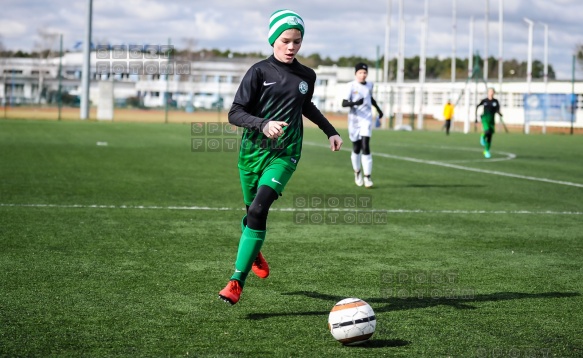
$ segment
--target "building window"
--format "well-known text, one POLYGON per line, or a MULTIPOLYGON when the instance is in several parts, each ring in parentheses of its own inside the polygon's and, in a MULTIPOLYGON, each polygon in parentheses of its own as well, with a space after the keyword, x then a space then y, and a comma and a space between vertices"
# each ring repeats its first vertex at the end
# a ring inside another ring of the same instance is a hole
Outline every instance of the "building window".
POLYGON ((32 84, 31 87, 31 94, 34 98, 35 97, 39 94, 39 85, 37 84, 32 84))
POLYGON ((513 93, 512 96, 512 100, 513 102, 512 107, 518 108, 522 108, 523 107, 523 103, 524 97, 522 93, 513 93))
POLYGON ((6 84, 5 87, 5 92, 7 96, 16 97, 23 96, 24 94, 24 84, 6 84))

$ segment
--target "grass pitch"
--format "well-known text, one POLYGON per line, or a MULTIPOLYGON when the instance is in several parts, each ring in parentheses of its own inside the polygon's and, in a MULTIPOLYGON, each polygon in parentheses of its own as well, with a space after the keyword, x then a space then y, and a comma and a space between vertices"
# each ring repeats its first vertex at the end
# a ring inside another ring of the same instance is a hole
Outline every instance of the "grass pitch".
POLYGON ((375 187, 369 190, 354 186, 347 133, 343 132, 345 151, 330 153, 323 133, 307 128, 303 155, 296 173, 269 215, 268 232, 263 251, 271 266, 271 276, 264 281, 250 275, 240 302, 232 308, 216 298, 232 273, 240 231, 239 222, 244 212, 237 168, 237 153, 224 148, 217 151, 192 151, 193 139, 200 139, 186 124, 164 124, 22 121, 2 120, 0 128, 0 356, 45 356, 344 357, 501 357, 578 357, 583 355, 583 265, 582 221, 583 217, 583 136, 495 134, 491 160, 483 160, 477 134, 376 131, 372 137, 375 187), (355 296, 369 302, 378 317, 377 331, 368 343, 359 347, 343 347, 327 331, 327 314, 337 300, 355 296), (367 205, 350 207, 351 198, 367 205), (322 203, 335 206, 336 212, 327 211, 322 203), (370 212, 378 213, 376 221, 367 219, 370 212))

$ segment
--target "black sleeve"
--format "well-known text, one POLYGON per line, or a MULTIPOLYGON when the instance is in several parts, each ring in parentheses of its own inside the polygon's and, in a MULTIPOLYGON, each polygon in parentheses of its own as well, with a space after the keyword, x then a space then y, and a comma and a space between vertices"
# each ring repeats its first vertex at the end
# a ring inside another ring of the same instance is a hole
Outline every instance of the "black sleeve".
POLYGON ((259 70, 253 67, 248 70, 239 86, 232 105, 228 115, 229 123, 239 127, 247 128, 253 130, 261 131, 269 120, 251 115, 250 113, 258 101, 257 94, 259 93, 260 85, 262 80, 259 70))
POLYGON ((265 126, 269 120, 267 119, 257 117, 252 115, 248 113, 245 107, 237 103, 233 103, 229 112, 228 117, 229 123, 239 127, 242 127, 258 131, 262 131, 265 126))
POLYGON ((303 107, 302 114, 307 118, 314 123, 326 134, 328 138, 335 135, 339 135, 335 128, 331 124, 311 101, 306 101, 303 107))
POLYGON ((498 100, 496 100, 497 106, 496 105, 497 111, 497 112, 501 117, 502 115, 500 111, 500 105, 498 100))
POLYGON ((349 101, 345 99, 342 102, 342 107, 351 107, 355 105, 354 102, 349 101))
POLYGON ((476 113, 478 109, 478 108, 485 103, 485 102, 484 98, 483 101, 482 99, 480 103, 478 103, 478 105, 476 107, 476 113))
POLYGON ((374 98, 371 95, 371 103, 376 109, 379 115, 379 117, 383 117, 383 113, 381 109, 378 105, 374 98))
POLYGON ((345 99, 344 99, 342 103, 342 107, 347 107, 358 106, 363 104, 364 100, 363 98, 360 99, 354 102, 349 101, 345 99))

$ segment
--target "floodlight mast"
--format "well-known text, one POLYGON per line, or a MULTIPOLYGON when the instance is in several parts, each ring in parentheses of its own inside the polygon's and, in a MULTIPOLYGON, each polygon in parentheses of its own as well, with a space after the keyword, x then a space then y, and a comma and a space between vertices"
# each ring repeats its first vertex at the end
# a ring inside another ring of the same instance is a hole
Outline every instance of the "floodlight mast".
POLYGON ((528 38, 527 61, 527 93, 530 94, 531 92, 530 86, 532 78, 532 57, 533 35, 533 28, 534 22, 531 20, 525 17, 524 20, 528 25, 529 26, 528 33, 528 38))
POLYGON ((85 31, 85 40, 83 43, 83 56, 82 79, 80 98, 80 119, 84 120, 89 118, 89 97, 90 75, 91 49, 92 16, 92 0, 87 0, 86 24, 85 31))
MULTIPOLYGON (((544 86, 544 92, 545 96, 546 106, 549 104, 548 99, 548 24, 544 23, 540 23, 544 26, 544 68, 543 72, 544 86)), ((543 134, 546 134, 546 128, 547 112, 545 109, 543 120, 543 134)))
POLYGON ((488 81, 488 71, 489 43, 489 0, 486 0, 485 3, 486 3, 485 20, 485 43, 484 64, 483 71, 484 77, 483 77, 486 82, 488 81))
POLYGON ((398 64, 397 71, 397 77, 396 81, 397 85, 398 105, 398 109, 396 115, 396 128, 402 127, 403 115, 403 94, 404 72, 404 46, 405 34, 404 9, 404 0, 399 0, 399 10, 398 41, 398 56, 397 60, 398 64))
POLYGON ((499 39, 498 43, 499 49, 498 47, 499 52, 498 57, 498 81, 499 85, 498 91, 500 94, 500 98, 502 101, 502 94, 503 72, 503 0, 499 0, 499 39))
POLYGON ((456 0, 453 0, 452 9, 452 48, 451 71, 451 93, 450 98, 454 97, 453 96, 454 91, 456 76, 456 54, 457 26, 456 15, 457 9, 457 5, 456 0))
POLYGON ((424 15, 422 24, 421 41, 421 51, 419 71, 420 94, 419 97, 419 109, 417 123, 417 129, 423 129, 423 112, 424 92, 423 94, 425 80, 426 76, 426 47, 428 31, 428 13, 429 1, 425 0, 424 5, 424 15))
MULTIPOLYGON (((524 20, 529 26, 528 33, 527 68, 527 94, 530 95, 531 93, 532 69, 532 57, 533 35, 533 30, 534 22, 531 20, 525 17, 524 20)), ((529 134, 529 124, 527 119, 525 117, 525 123, 524 130, 525 134, 529 134)))
MULTIPOLYGON (((473 69, 473 61, 474 55, 473 51, 474 23, 474 17, 472 16, 470 17, 469 32, 469 43, 468 66, 468 73, 467 78, 472 77, 473 69)), ((466 90, 466 108, 467 114, 466 119, 464 122, 464 133, 469 133, 470 129, 470 115, 471 117, 470 110, 470 92, 466 90)))
POLYGON ((404 0, 399 0, 399 33, 398 56, 398 65, 397 82, 401 85, 404 81, 404 47, 405 33, 404 10, 404 0))
POLYGON ((468 77, 470 77, 472 73, 473 69, 473 60, 474 52, 473 54, 474 48, 473 50, 474 43, 473 45, 474 35, 474 17, 472 16, 470 17, 469 32, 469 45, 468 66, 468 77))
POLYGON ((391 24, 391 20, 392 0, 387 0, 387 20, 385 30, 384 58, 383 75, 383 82, 386 83, 388 82, 389 72, 389 48, 390 42, 391 24))

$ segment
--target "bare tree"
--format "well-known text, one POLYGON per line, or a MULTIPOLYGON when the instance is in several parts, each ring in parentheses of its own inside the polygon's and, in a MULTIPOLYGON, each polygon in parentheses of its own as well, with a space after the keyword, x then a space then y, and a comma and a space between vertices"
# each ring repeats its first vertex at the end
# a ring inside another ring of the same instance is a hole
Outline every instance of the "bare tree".
POLYGON ((37 31, 38 41, 34 41, 34 46, 35 52, 37 52, 39 56, 38 71, 39 76, 38 89, 36 99, 37 103, 41 103, 45 94, 48 93, 48 88, 45 88, 44 78, 49 66, 49 58, 55 57, 56 49, 58 43, 59 35, 58 33, 51 32, 38 27, 37 31))
POLYGON ((47 59, 54 56, 57 46, 58 42, 59 34, 54 32, 50 32, 44 29, 40 28, 36 30, 39 40, 34 42, 34 47, 35 51, 39 53, 39 59, 47 59))
POLYGON ((187 60, 192 61, 194 60, 194 52, 198 43, 198 42, 195 38, 189 37, 184 37, 186 38, 182 38, 182 42, 184 42, 186 51, 186 56, 187 60))
MULTIPOLYGON (((195 38, 191 37, 186 37, 181 39, 185 45, 186 51, 185 55, 185 59, 190 62, 194 61, 194 56, 195 58, 194 52, 198 42, 195 38)), ((194 88, 194 83, 193 85, 194 79, 192 73, 188 76, 189 82, 189 100, 186 106, 188 111, 193 110, 194 88)))

